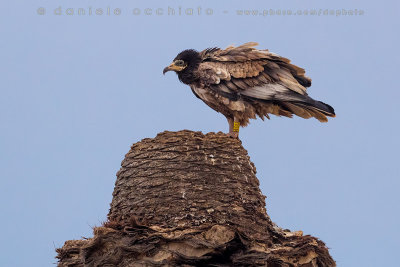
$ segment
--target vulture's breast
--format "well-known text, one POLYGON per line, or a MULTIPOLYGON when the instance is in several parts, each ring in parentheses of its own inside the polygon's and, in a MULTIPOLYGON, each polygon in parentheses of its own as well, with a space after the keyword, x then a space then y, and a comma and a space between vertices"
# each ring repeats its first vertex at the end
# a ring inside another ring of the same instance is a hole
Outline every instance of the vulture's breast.
POLYGON ((191 86, 193 92, 209 106, 213 109, 225 115, 232 115, 236 112, 245 112, 245 106, 244 102, 240 99, 234 101, 215 92, 210 89, 198 86, 191 86))

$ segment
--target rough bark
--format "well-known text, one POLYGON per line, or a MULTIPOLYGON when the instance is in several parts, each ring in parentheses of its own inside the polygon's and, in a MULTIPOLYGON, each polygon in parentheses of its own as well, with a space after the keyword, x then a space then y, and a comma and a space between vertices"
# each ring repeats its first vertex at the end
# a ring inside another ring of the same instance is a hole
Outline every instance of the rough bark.
POLYGON ((324 243, 315 237, 303 236, 301 231, 293 232, 279 228, 268 217, 265 207, 265 198, 260 191, 255 166, 250 160, 240 141, 229 137, 221 133, 211 133, 204 135, 199 131, 162 132, 153 139, 145 139, 133 145, 123 161, 119 170, 107 222, 103 226, 94 228, 94 237, 88 239, 67 241, 62 248, 57 249, 59 266, 245 266, 298 266, 307 267, 336 265, 324 243))

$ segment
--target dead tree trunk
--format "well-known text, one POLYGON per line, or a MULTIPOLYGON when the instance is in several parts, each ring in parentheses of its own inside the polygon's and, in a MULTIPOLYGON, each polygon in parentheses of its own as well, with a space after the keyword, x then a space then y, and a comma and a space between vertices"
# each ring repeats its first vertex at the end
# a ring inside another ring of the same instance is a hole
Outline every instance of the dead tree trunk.
POLYGON ((94 238, 82 240, 68 241, 58 250, 59 266, 224 266, 300 266, 304 267, 323 266, 336 266, 323 242, 311 236, 303 236, 301 232, 284 231, 272 223, 266 212, 264 197, 260 191, 256 171, 240 141, 228 137, 221 133, 211 133, 204 135, 199 132, 181 131, 179 132, 163 132, 153 139, 148 138, 134 144, 126 156, 118 173, 108 220, 103 226, 94 228, 94 238))

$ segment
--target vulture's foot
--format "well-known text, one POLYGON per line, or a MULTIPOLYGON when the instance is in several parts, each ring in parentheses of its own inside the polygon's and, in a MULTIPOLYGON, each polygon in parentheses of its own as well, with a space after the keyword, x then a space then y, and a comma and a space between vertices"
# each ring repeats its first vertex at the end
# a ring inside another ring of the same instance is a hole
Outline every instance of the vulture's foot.
POLYGON ((229 135, 227 136, 237 139, 239 139, 239 133, 237 132, 230 132, 226 134, 229 135))

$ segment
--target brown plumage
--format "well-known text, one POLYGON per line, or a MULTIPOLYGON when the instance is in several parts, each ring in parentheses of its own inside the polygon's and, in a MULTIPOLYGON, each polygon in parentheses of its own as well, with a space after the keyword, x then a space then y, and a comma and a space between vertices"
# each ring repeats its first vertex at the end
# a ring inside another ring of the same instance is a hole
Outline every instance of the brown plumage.
POLYGON ((306 119, 313 117, 322 122, 327 122, 327 116, 334 117, 335 113, 332 107, 322 102, 315 100, 308 96, 306 88, 311 86, 311 79, 306 76, 304 69, 294 65, 287 59, 265 50, 259 50, 253 47, 258 43, 247 43, 237 47, 230 46, 224 50, 217 48, 211 48, 198 52, 194 50, 185 50, 178 54, 171 65, 164 69, 164 73, 171 70, 175 71, 182 82, 189 85, 195 95, 215 110, 225 115, 229 123, 231 136, 238 137, 238 130, 233 130, 234 124, 238 123, 242 126, 247 126, 249 119, 255 119, 258 115, 261 119, 268 118, 270 113, 279 116, 292 117, 293 114, 306 119))

